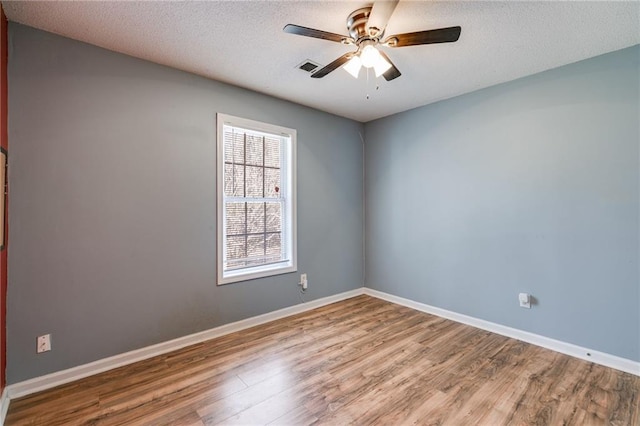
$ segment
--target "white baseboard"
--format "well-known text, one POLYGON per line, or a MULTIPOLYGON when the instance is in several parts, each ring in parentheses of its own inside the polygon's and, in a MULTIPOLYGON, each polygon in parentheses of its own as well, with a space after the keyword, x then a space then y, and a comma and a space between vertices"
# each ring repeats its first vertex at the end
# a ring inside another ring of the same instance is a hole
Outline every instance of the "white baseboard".
POLYGON ((364 294, 414 309, 529 343, 608 367, 640 376, 640 363, 597 351, 472 317, 417 302, 368 288, 364 287, 335 295, 300 304, 204 331, 99 360, 93 362, 10 385, 5 387, 0 400, 0 426, 4 421, 10 400, 51 388, 96 374, 179 349, 231 333, 290 316, 353 297, 364 294))
POLYGON ((5 421, 9 406, 10 400, 8 394, 7 387, 5 386, 0 397, 0 425, 4 425, 4 421, 5 421))
POLYGON ((528 332, 457 313, 375 290, 368 288, 363 289, 365 294, 414 309, 495 333, 539 346, 558 352, 608 367, 635 375, 640 376, 640 362, 633 361, 628 359, 571 344, 528 332))
MULTIPOLYGON (((6 387, 3 393, 3 401, 7 400, 7 408, 9 400, 18 398, 106 371, 163 354, 218 337, 320 307, 363 294, 363 287, 350 291, 303 303, 207 330, 128 352, 49 374, 13 384, 6 387)), ((6 410, 4 404, 2 408, 6 410)))

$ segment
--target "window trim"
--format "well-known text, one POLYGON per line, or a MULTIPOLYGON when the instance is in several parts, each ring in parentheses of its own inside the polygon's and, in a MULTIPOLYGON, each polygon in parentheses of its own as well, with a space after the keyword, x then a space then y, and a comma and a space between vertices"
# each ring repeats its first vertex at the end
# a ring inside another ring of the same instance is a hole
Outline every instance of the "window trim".
POLYGON ((216 189, 216 205, 217 227, 216 238, 217 254, 217 285, 221 285, 288 273, 297 272, 297 208, 296 204, 297 186, 297 154, 296 150, 297 132, 293 129, 229 115, 217 112, 217 125, 216 176, 217 180, 216 189), (229 125, 253 131, 288 137, 290 145, 285 163, 287 169, 286 178, 287 202, 285 202, 285 218, 284 223, 287 230, 283 229, 283 237, 291 240, 287 242, 291 249, 291 259, 287 262, 280 262, 224 272, 224 244, 225 240, 224 221, 224 125, 229 125))

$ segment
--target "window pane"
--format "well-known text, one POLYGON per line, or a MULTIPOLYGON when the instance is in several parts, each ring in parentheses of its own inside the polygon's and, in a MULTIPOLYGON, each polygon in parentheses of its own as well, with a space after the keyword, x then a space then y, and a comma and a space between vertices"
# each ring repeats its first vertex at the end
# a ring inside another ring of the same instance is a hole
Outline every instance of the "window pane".
POLYGON ((261 167, 247 166, 246 169, 246 197, 263 197, 263 188, 264 184, 263 173, 264 169, 261 167))
POLYGON ((233 166, 229 164, 225 164, 224 167, 224 194, 227 196, 233 195, 233 178, 232 174, 233 166))
POLYGON ((280 138, 265 137, 265 154, 264 165, 267 167, 273 167, 280 168, 280 138))
POLYGON ((233 196, 237 196, 241 197, 245 196, 244 192, 245 182, 245 167, 241 165, 233 165, 233 196))
POLYGON ((267 220, 266 229, 267 232, 278 232, 282 230, 281 209, 281 203, 266 203, 266 216, 267 220))
POLYGON ((247 164, 262 166, 263 164, 263 138, 258 136, 251 135, 247 135, 246 140, 246 148, 247 164))
POLYGON ((237 196, 241 197, 244 196, 244 166, 238 165, 225 164, 224 169, 224 186, 225 196, 237 196))
POLYGON ((224 159, 225 163, 229 163, 244 164, 244 133, 236 131, 234 132, 230 129, 225 129, 224 136, 224 159))
POLYGON ((265 212, 264 203, 247 203, 247 233, 263 233, 265 229, 265 212))
POLYGON ((264 235, 262 234, 260 235, 251 235, 247 237, 247 258, 257 258, 252 261, 259 264, 264 263, 264 256, 265 252, 264 248, 264 235))
POLYGON ((224 163, 228 163, 232 162, 233 146, 233 137, 232 132, 225 129, 224 134, 224 163))
POLYGON ((239 237, 227 237, 227 248, 226 246, 227 254, 227 261, 232 261, 235 259, 244 259, 246 256, 246 248, 245 239, 244 235, 239 237))
POLYGON ((246 222, 245 203, 226 203, 226 235, 237 235, 246 233, 246 222))
POLYGON ((280 173, 280 169, 264 168, 265 180, 265 197, 278 198, 280 197, 281 184, 280 173))
POLYGON ((266 244, 266 253, 272 261, 276 260, 280 260, 282 251, 281 240, 281 233, 272 233, 267 235, 266 244))

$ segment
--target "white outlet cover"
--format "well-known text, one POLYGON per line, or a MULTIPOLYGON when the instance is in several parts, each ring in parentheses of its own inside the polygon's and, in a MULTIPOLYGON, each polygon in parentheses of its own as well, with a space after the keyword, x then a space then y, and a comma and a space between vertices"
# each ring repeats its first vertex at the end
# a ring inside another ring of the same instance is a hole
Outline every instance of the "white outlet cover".
POLYGON ((51 336, 52 335, 48 334, 47 335, 43 335, 38 337, 37 340, 37 353, 41 353, 43 352, 50 351, 51 349, 51 336))
POLYGON ((520 307, 530 309, 531 307, 530 299, 530 295, 527 293, 520 293, 519 296, 519 303, 520 307))

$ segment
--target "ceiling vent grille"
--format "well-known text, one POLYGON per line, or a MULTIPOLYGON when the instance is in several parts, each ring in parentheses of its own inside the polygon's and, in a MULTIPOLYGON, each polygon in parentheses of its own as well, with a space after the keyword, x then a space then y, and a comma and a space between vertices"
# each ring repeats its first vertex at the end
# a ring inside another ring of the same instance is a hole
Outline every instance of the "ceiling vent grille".
POLYGON ((307 59, 301 63, 296 66, 296 68, 300 69, 307 72, 311 73, 318 69, 319 68, 319 64, 307 59))

